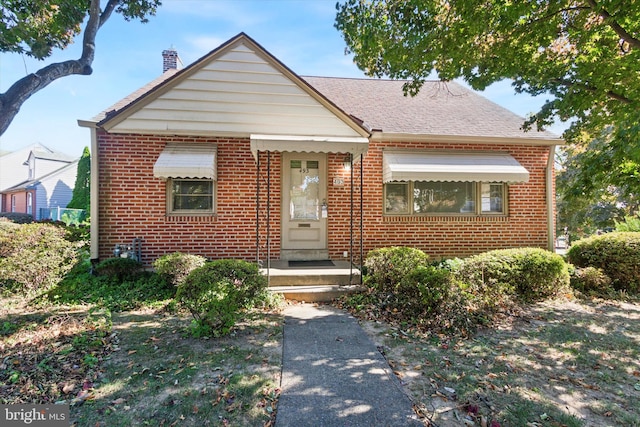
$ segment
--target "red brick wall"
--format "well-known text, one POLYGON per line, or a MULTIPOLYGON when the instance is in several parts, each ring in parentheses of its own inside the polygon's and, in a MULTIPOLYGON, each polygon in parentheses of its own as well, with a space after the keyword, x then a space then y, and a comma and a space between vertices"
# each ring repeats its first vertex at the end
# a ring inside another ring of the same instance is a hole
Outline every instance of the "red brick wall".
MULTIPOLYGON (((98 132, 99 192, 99 258, 111 257, 114 245, 131 242, 135 238, 142 238, 142 261, 148 265, 163 254, 179 251, 202 255, 211 258, 238 258, 250 260, 256 260, 256 163, 250 151, 248 140, 192 137, 161 137, 146 135, 121 135, 98 132), (166 216, 166 182, 153 176, 153 165, 167 142, 217 144, 217 214, 213 216, 166 216)), ((266 153, 261 158, 261 229, 260 251, 266 254, 266 218, 267 186, 266 153)), ((279 258, 279 202, 271 202, 271 256, 279 258)), ((279 155, 271 153, 272 200, 279 200, 279 155)), ((261 260, 267 256, 261 254, 261 260)))
MULTIPOLYGON (((420 248, 433 257, 465 256, 493 249, 529 246, 547 248, 546 169, 550 147, 508 145, 419 143, 411 142, 404 143, 372 141, 364 160, 364 207, 363 223, 364 235, 363 244, 365 257, 369 250, 383 246, 406 245, 420 248), (508 185, 508 216, 494 216, 383 215, 382 147, 386 149, 403 149, 485 151, 495 150, 509 153, 529 171, 530 177, 527 183, 508 185)), ((342 258, 343 251, 348 249, 349 206, 346 202, 350 189, 349 181, 345 178, 345 187, 332 187, 332 177, 343 174, 335 163, 329 170, 329 198, 333 206, 339 207, 329 214, 329 246, 331 258, 342 258)), ((354 170, 355 215, 354 224, 354 258, 359 258, 359 210, 360 166, 356 164, 354 170)))
MULTIPOLYGON (((114 244, 131 242, 135 238, 142 238, 142 261, 148 265, 163 254, 179 251, 203 255, 210 258, 229 258, 256 259, 256 161, 250 151, 248 139, 109 134, 98 131, 99 189, 99 258, 111 257, 114 244), (153 165, 167 142, 217 144, 217 179, 216 216, 166 216, 166 183, 153 175, 153 165)), ((509 145, 456 145, 455 150, 496 150, 510 152, 530 173, 530 182, 508 186, 508 215, 495 217, 382 216, 382 148, 452 149, 442 144, 384 143, 373 141, 364 160, 364 253, 377 247, 393 245, 408 245, 420 248, 435 257, 462 256, 497 248, 524 246, 547 247, 545 174, 549 147, 521 147, 509 145)), ((354 258, 359 258, 360 242, 360 164, 356 163, 354 169, 354 212, 352 225, 350 172, 343 168, 344 154, 328 154, 328 232, 329 252, 331 259, 343 259, 343 251, 350 251, 350 229, 354 228, 353 239, 354 258), (344 185, 333 185, 334 178, 343 178, 344 185)), ((270 153, 270 191, 267 187, 267 152, 260 155, 260 219, 259 242, 260 260, 267 258, 267 229, 271 259, 278 259, 280 244, 280 189, 281 153, 270 153), (267 228, 267 198, 270 202, 270 227, 267 228)))

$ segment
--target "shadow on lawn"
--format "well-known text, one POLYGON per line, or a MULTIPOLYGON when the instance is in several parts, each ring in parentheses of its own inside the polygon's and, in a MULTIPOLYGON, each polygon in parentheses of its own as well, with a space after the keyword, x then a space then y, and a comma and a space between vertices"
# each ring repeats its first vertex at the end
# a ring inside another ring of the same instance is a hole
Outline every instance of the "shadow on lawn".
MULTIPOLYGON (((393 356, 404 359, 410 366, 415 361, 421 361, 420 377, 409 369, 402 370, 409 386, 424 405, 426 413, 452 414, 454 410, 466 416, 468 408, 499 420, 507 425, 572 426, 640 426, 640 404, 637 398, 640 385, 640 306, 626 303, 550 302, 530 306, 527 315, 495 329, 482 331, 471 339, 437 344, 421 342, 403 348, 393 356), (451 400, 447 390, 455 390, 457 400, 451 400), (435 391, 436 397, 432 396, 429 390, 435 391)), ((454 425, 440 421, 437 425, 454 425)))
POLYGON ((113 330, 118 339, 119 347, 104 366, 104 381, 95 389, 93 398, 71 413, 77 425, 140 425, 144 424, 193 426, 210 425, 267 425, 275 413, 278 395, 280 360, 281 318, 276 315, 265 314, 240 324, 233 336, 220 339, 193 339, 184 333, 191 319, 175 315, 165 315, 147 311, 115 314, 113 330), (275 351, 265 351, 269 344, 273 344, 275 351))

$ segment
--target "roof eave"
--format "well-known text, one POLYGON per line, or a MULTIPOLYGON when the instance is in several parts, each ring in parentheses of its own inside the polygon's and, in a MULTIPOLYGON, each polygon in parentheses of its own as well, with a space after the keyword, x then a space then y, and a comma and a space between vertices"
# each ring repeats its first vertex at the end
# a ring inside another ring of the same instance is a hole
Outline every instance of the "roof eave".
POLYGON ((481 136, 467 135, 449 135, 427 134, 399 133, 388 133, 381 131, 372 131, 371 138, 372 141, 398 141, 411 142, 415 141, 442 142, 454 144, 459 143, 490 144, 525 145, 533 145, 548 146, 565 145, 565 141, 561 138, 542 138, 520 137, 481 136))

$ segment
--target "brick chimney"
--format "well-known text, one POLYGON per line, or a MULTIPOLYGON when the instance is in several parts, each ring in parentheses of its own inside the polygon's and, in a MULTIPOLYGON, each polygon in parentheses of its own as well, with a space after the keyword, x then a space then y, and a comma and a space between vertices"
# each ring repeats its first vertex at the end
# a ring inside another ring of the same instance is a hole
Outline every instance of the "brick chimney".
POLYGON ((175 70, 181 69, 183 64, 178 54, 177 50, 172 47, 167 49, 162 52, 163 60, 163 73, 170 69, 177 69, 175 70))

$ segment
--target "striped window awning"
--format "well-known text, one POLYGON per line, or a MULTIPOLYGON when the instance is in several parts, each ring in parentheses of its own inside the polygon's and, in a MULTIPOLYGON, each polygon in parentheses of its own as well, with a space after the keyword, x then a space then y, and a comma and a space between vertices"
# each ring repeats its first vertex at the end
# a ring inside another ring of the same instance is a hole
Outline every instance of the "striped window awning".
POLYGON ((217 176, 216 162, 217 148, 216 146, 200 144, 167 144, 167 145, 154 164, 154 176, 162 179, 173 178, 188 178, 211 179, 215 180, 217 176))
POLYGON ((529 173, 517 160, 507 153, 480 153, 422 152, 401 152, 383 152, 383 182, 404 181, 438 181, 461 182, 491 182, 520 183, 529 181, 529 173))

